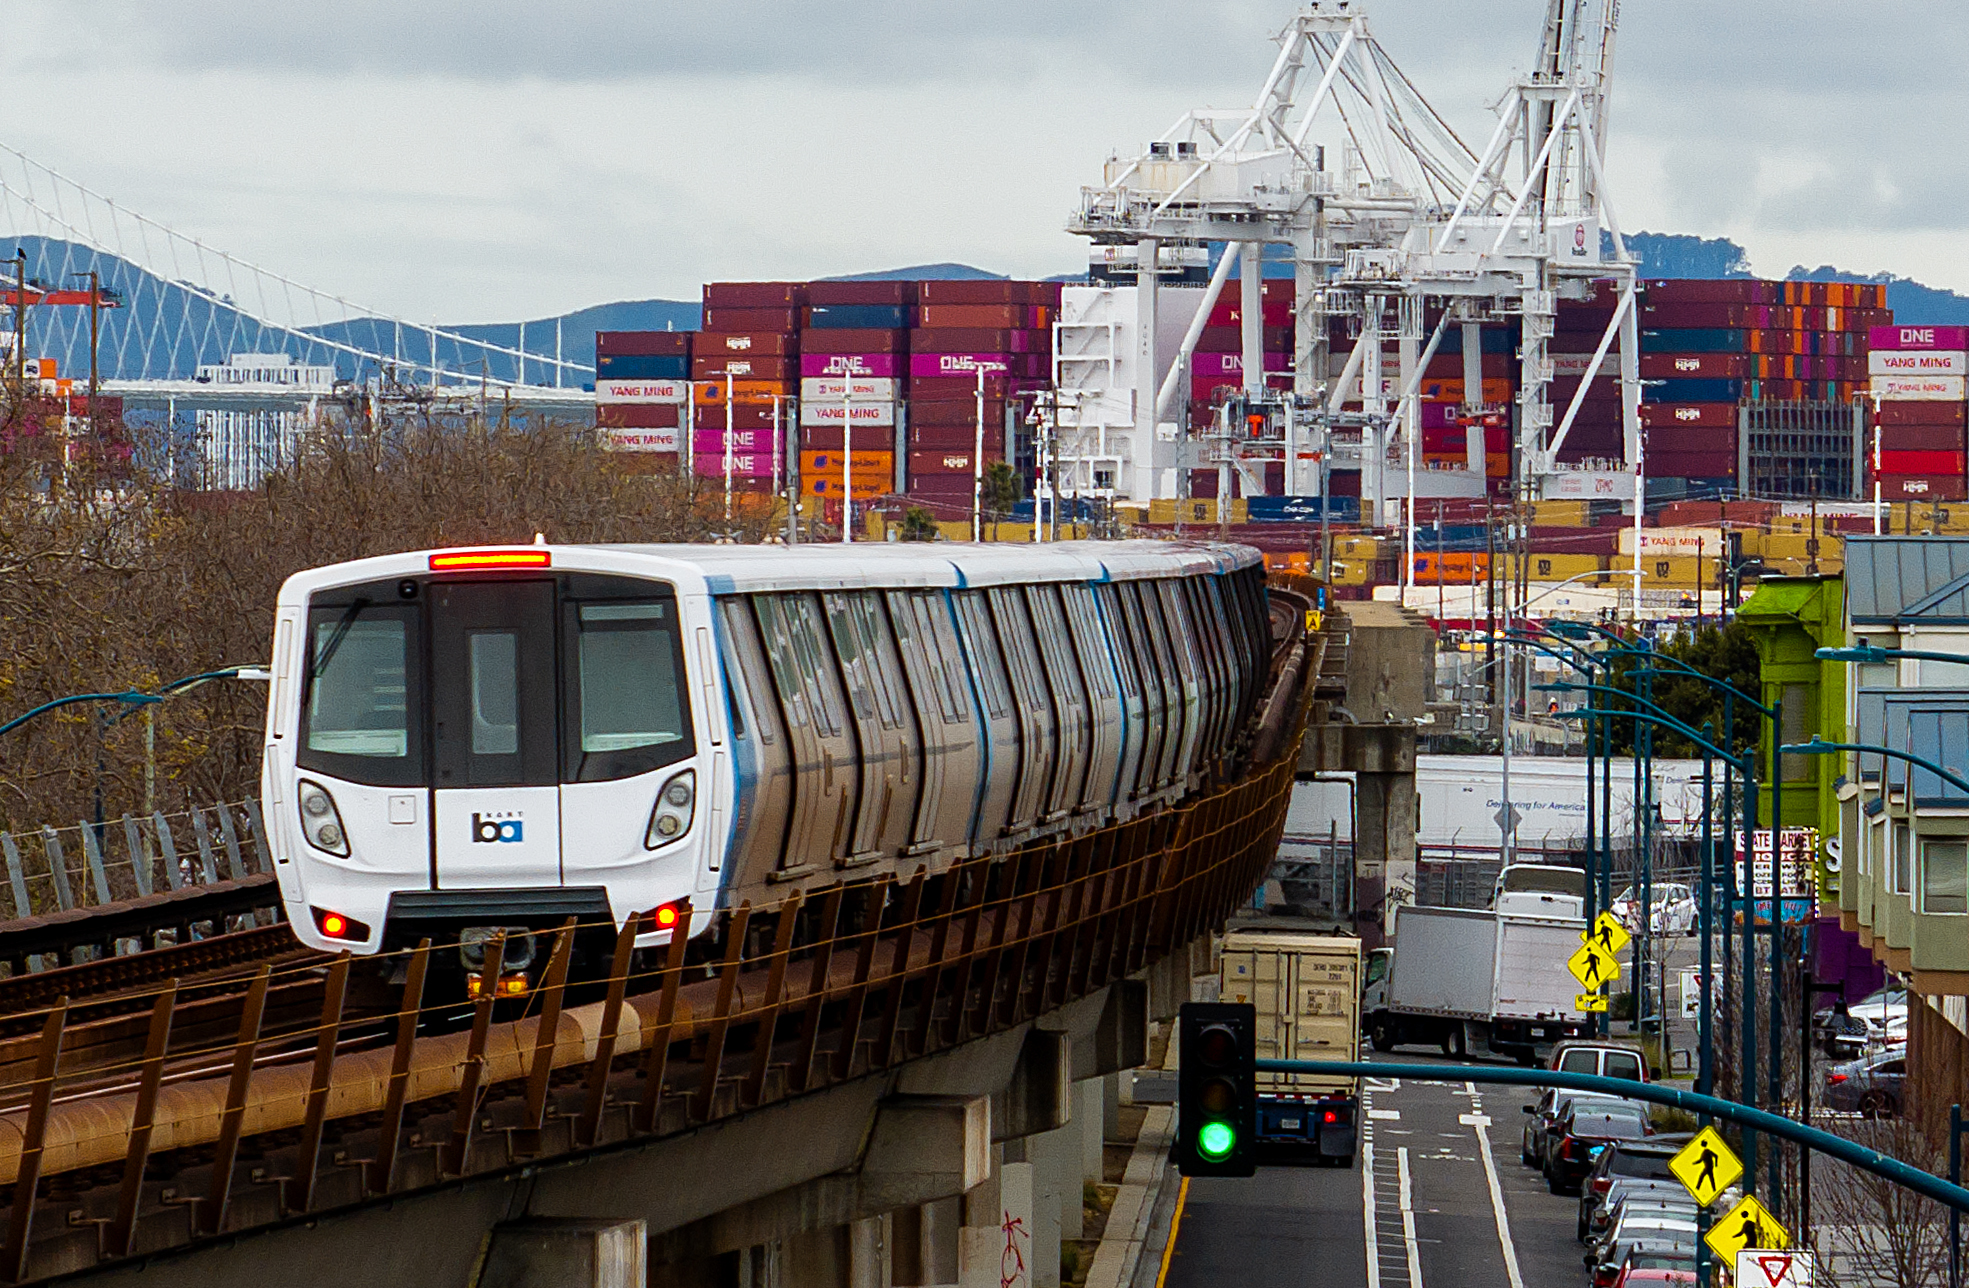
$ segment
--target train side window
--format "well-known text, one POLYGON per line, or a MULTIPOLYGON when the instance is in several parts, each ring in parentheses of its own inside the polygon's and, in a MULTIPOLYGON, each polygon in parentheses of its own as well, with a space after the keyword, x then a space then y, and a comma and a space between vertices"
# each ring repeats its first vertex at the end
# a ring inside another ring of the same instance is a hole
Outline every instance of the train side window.
POLYGON ((1042 670, 1038 672, 1056 681, 1070 706, 1078 707, 1083 705, 1080 671, 1069 636, 1072 628, 1063 613, 1061 599, 1056 586, 1048 584, 1026 586, 1027 599, 1042 670))
POLYGON ((1144 688, 1145 698, 1159 709, 1164 699, 1164 690, 1167 680, 1164 662, 1159 661, 1158 644, 1147 623, 1147 613, 1143 600, 1141 583, 1131 581, 1119 587, 1119 599, 1123 607, 1127 628, 1127 638, 1132 647, 1144 688))
POLYGON ((1069 626, 1075 637, 1085 672, 1097 698, 1107 699, 1116 696, 1114 669, 1110 663, 1112 651, 1106 647, 1094 607, 1092 590, 1087 585, 1062 586, 1062 594, 1069 626))
POLYGON ((948 627, 938 619, 945 614, 936 592, 908 592, 904 600, 905 612, 892 612, 898 635, 913 643, 925 660, 940 714, 946 725, 968 724, 968 706, 961 694, 957 659, 951 656, 953 641, 947 640, 941 626, 948 627))
POLYGON ((768 655, 789 721, 797 727, 809 723, 822 737, 838 737, 845 713, 834 710, 827 687, 819 681, 821 659, 815 643, 824 629, 815 602, 798 593, 756 597, 754 602, 766 642, 768 655))
POLYGON ((770 746, 776 739, 772 721, 759 719, 754 694, 754 677, 746 669, 737 643, 740 633, 752 630, 744 601, 736 598, 725 598, 718 601, 721 624, 721 648, 729 689, 729 702, 732 712, 734 738, 748 737, 748 730, 756 729, 759 741, 770 746))
POLYGON ((1101 632, 1097 626, 1095 638, 1112 641, 1104 647, 1113 656, 1122 694, 1131 699, 1141 696, 1140 677, 1137 672, 1132 644, 1129 640, 1127 624, 1120 606, 1120 598, 1116 587, 1110 584, 1095 588, 1095 594, 1104 612, 1100 615, 1107 625, 1107 632, 1101 632))
POLYGON ((972 672, 989 719, 1002 719, 1010 713, 1008 683, 993 627, 989 618, 982 591, 958 592, 954 597, 962 640, 966 652, 973 662, 972 672))
POLYGON ((1031 619, 1018 588, 992 588, 989 594, 1012 685, 1028 710, 1050 709, 1050 691, 1043 677, 1042 665, 1037 655, 1031 619))
POLYGON ((903 727, 905 722, 905 697, 898 687, 899 675, 883 660, 891 655, 893 644, 891 620, 876 592, 864 591, 847 596, 850 617, 858 627, 873 689, 884 726, 891 729, 903 727), (882 643, 884 635, 891 635, 891 649, 883 649, 882 643))

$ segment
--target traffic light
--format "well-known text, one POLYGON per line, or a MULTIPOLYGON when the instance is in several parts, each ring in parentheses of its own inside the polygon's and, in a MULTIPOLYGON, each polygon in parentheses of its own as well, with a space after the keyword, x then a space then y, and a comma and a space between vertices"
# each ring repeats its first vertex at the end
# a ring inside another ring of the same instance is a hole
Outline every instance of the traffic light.
POLYGON ((1179 1012, 1179 1076, 1177 1165, 1183 1176, 1249 1177, 1255 1173, 1256 1098, 1255 1083, 1255 1008, 1249 1003, 1186 1003, 1179 1012))

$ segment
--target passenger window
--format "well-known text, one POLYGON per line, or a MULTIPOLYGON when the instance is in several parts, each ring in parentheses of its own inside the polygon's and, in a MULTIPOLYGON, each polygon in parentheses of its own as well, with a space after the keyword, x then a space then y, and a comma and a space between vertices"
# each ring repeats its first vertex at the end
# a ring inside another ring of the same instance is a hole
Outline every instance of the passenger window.
POLYGON ((1096 595, 1101 610, 1096 621, 1105 625, 1105 630, 1099 630, 1096 637, 1104 642, 1104 651, 1112 656, 1119 679, 1121 692, 1130 699, 1140 696, 1140 681, 1117 591, 1113 584, 1097 588, 1096 595))
POLYGON ((994 630, 980 591, 960 592, 955 598, 959 626, 966 652, 973 661, 972 671, 989 718, 1002 720, 1010 711, 1007 682, 994 630))
POLYGON ((1630 1052, 1607 1052, 1605 1058, 1604 1076, 1615 1078, 1639 1081, 1643 1080, 1639 1057, 1630 1052))
POLYGON ((304 745, 307 751, 337 756, 402 760, 411 756, 410 717, 407 701, 408 626, 400 610, 382 610, 390 615, 373 619, 363 616, 363 604, 345 608, 316 609, 313 613, 304 745))
POLYGON ((1115 679, 1112 661, 1112 650, 1106 647, 1099 625, 1091 590, 1084 586, 1064 586, 1062 593, 1069 623, 1078 644, 1084 671, 1097 698, 1107 699, 1115 696, 1115 679))
POLYGON ((740 633, 750 630, 743 601, 728 598, 719 600, 721 653, 726 674, 734 738, 748 737, 748 730, 756 726, 760 742, 770 746, 775 740, 771 722, 757 719, 750 676, 743 664, 738 643, 740 633))
POLYGON ((952 659, 948 655, 937 618, 941 608, 934 592, 916 592, 907 595, 905 612, 892 613, 898 634, 906 648, 913 644, 920 652, 931 680, 940 715, 946 724, 967 724, 967 705, 957 687, 958 681, 952 659))
MULTIPOLYGON (((570 750, 569 777, 575 781, 607 780, 647 772, 679 759, 691 746, 690 722, 683 697, 681 642, 676 630, 674 601, 576 602, 565 606, 566 653, 572 664, 568 697, 575 744, 570 750)), ((472 635, 473 695, 474 754, 480 754, 479 675, 480 644, 490 636, 482 633, 472 635)))
POLYGON ((1565 1053, 1559 1067, 1562 1072, 1594 1075, 1598 1073, 1597 1064, 1597 1052, 1591 1050, 1577 1049, 1565 1053))
MULTIPOLYGON (((468 631, 469 701, 471 717, 470 739, 473 755, 516 755, 519 749, 517 636, 510 632, 468 631)), ((589 750, 587 732, 584 727, 583 750, 589 750)))

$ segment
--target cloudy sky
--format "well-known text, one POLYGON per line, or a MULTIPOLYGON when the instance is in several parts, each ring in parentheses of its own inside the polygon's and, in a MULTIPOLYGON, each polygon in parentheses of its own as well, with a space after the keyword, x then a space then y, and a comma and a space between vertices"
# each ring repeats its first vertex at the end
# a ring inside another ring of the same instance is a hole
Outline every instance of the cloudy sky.
MULTIPOLYGON (((467 321, 537 316, 614 298, 693 297, 704 279, 816 276, 951 259, 1017 275, 1067 272, 1086 261, 1061 223, 1110 150, 1134 150, 1191 106, 1248 104, 1276 52, 1268 37, 1292 12, 1283 0, 939 0, 837 0, 831 6, 739 0, 349 0, 333 5, 264 0, 11 0, 0 68, 10 91, 1 141, 167 224, 298 279, 406 317, 467 321)), ((1621 11, 1610 163, 1624 227, 1735 237, 1761 273, 1826 263, 1969 291, 1969 6, 1947 0, 1881 0, 1864 14, 1830 0, 1628 0, 1621 11)), ((1368 0, 1373 25, 1390 53, 1475 147, 1489 134, 1490 105, 1533 52, 1543 0, 1368 0)))

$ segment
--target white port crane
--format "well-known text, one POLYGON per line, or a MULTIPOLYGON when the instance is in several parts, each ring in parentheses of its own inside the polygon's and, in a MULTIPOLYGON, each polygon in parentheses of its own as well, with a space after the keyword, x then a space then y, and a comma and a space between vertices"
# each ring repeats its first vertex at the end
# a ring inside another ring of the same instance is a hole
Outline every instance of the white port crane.
MULTIPOLYGON (((1452 320, 1461 324, 1465 405, 1482 402, 1480 325, 1509 319, 1521 322, 1516 484, 1522 497, 1603 492, 1614 482, 1606 471, 1593 471, 1590 486, 1555 460, 1618 336, 1626 466, 1641 500, 1636 276, 1607 193, 1604 158, 1618 0, 1549 0, 1534 69, 1511 84, 1497 106, 1497 125, 1481 153, 1469 148, 1383 48, 1358 0, 1310 0, 1275 38, 1280 52, 1249 109, 1189 111, 1135 158, 1110 158, 1101 185, 1086 187, 1068 228, 1100 245, 1137 247, 1136 423, 1159 427, 1172 407, 1203 327, 1236 262, 1242 263, 1242 383, 1250 396, 1264 392, 1260 262, 1267 243, 1292 247, 1297 311, 1294 393, 1314 410, 1312 446, 1330 463, 1335 446, 1325 416, 1358 396, 1368 421, 1359 450, 1364 516, 1383 517, 1383 503, 1405 491, 1406 581, 1412 577, 1420 379, 1452 320), (1229 242, 1166 378, 1156 379, 1157 249, 1165 243, 1191 244, 1229 242), (1585 299, 1611 278, 1617 306, 1572 398, 1555 424, 1550 398, 1553 364, 1548 348, 1559 298, 1585 299), (1340 375, 1329 379, 1328 317, 1357 315, 1360 330, 1340 375), (1394 399, 1389 399, 1383 360, 1390 311, 1396 345, 1394 399), (1316 125, 1339 145, 1341 164, 1330 169, 1316 125), (1441 304, 1441 321, 1424 337, 1427 301, 1441 304), (1394 488, 1390 456, 1396 448, 1405 465, 1394 488)), ((1285 490, 1299 492, 1294 451, 1286 450, 1285 490)))

